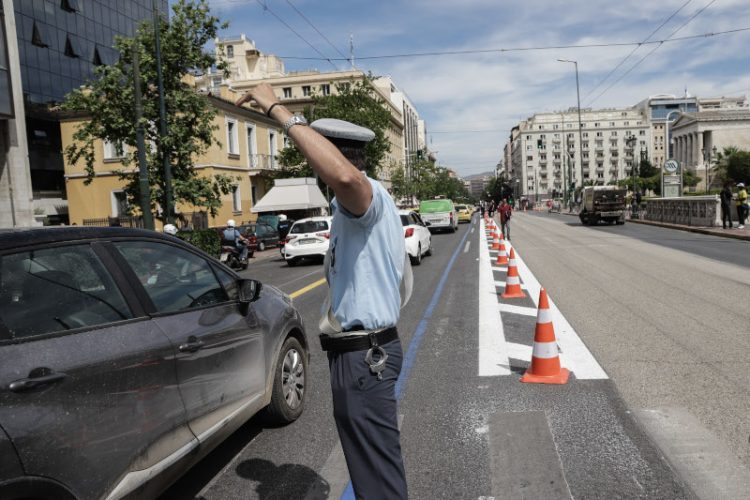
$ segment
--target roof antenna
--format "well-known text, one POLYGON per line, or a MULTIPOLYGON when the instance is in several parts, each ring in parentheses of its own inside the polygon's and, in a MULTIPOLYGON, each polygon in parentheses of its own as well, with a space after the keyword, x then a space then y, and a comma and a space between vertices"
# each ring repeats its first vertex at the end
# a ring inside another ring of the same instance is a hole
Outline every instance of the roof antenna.
POLYGON ((350 33, 349 45, 350 53, 350 59, 351 69, 355 69, 354 48, 354 46, 353 33, 350 33))

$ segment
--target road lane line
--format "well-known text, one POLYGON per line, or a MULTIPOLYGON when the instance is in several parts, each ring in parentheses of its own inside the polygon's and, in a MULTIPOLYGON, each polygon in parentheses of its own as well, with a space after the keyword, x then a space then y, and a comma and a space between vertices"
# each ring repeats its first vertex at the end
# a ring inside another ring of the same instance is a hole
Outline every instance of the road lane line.
POLYGON ((295 278, 289 281, 274 286, 278 288, 281 288, 314 275, 322 273, 322 269, 318 269, 316 270, 311 272, 295 278))
POLYGON ((514 305, 502 303, 497 304, 499 312, 502 312, 527 316, 536 317, 537 315, 537 309, 535 308, 514 305))
MULTIPOLYGON (((479 261, 479 274, 478 283, 479 291, 478 300, 479 304, 478 337, 478 376, 482 377, 489 376, 506 376, 511 374, 509 359, 502 321, 497 321, 500 319, 496 308, 497 302, 497 293, 495 289, 489 252, 480 250, 479 261)), ((486 248, 486 237, 484 231, 480 231, 480 248, 486 248)), ((481 221, 482 227, 485 221, 481 221)))
POLYGON ((290 294, 288 295, 292 298, 295 298, 325 283, 327 279, 323 278, 319 280, 290 294))
MULTIPOLYGON (((504 281, 495 281, 494 283, 496 287, 504 287, 506 286, 506 282, 504 281)), ((522 289, 526 289, 526 285, 523 283, 520 284, 520 285, 522 289)))
POLYGON ((467 241, 464 249, 464 253, 468 253, 470 247, 471 241, 469 241, 471 240, 467 241))

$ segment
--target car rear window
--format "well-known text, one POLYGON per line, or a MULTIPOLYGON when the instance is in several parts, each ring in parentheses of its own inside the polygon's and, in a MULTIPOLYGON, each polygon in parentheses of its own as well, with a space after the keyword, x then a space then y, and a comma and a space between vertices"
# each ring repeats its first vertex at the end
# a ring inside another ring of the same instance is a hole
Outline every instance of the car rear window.
POLYGON ((456 205, 455 208, 458 211, 466 210, 467 208, 467 206, 465 205, 456 205))
POLYGON ((403 226, 407 226, 411 224, 411 222, 408 215, 400 215, 401 221, 403 226))
POLYGON ((75 245, 29 251, 2 256, 0 260, 0 319, 9 332, 4 334, 0 328, 0 340, 13 340, 125 320, 133 317, 121 293, 97 256, 89 245, 75 245))
POLYGON ((430 200, 426 201, 422 201, 420 204, 420 213, 429 213, 444 212, 448 212, 452 211, 452 202, 449 200, 430 200))
POLYGON ((294 224, 290 231, 290 234, 300 234, 317 232, 329 230, 327 221, 319 220, 321 221, 312 221, 298 222, 294 224))

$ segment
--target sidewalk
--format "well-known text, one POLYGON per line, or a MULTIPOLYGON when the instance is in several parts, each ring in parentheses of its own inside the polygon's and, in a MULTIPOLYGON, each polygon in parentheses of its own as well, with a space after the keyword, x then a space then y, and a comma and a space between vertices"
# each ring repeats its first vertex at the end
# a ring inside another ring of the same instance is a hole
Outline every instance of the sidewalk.
MULTIPOLYGON (((729 238, 741 240, 750 241, 750 225, 746 225, 745 229, 737 229, 736 222, 732 229, 724 229, 720 227, 711 227, 691 226, 662 222, 637 219, 625 219, 630 223, 642 224, 696 233, 729 238)), ((578 212, 568 212, 564 210, 559 214, 578 217, 578 212)))

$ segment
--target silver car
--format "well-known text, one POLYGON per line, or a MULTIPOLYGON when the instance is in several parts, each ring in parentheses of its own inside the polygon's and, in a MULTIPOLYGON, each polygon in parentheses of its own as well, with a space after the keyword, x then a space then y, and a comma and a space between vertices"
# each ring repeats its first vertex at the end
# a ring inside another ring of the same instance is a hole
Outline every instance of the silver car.
POLYGON ((306 394, 308 347, 302 320, 287 294, 251 279, 243 279, 211 257, 176 238, 149 231, 120 228, 63 228, 0 231, 0 499, 107 499, 155 497, 254 414, 262 410, 276 422, 291 423, 302 414, 306 394))

